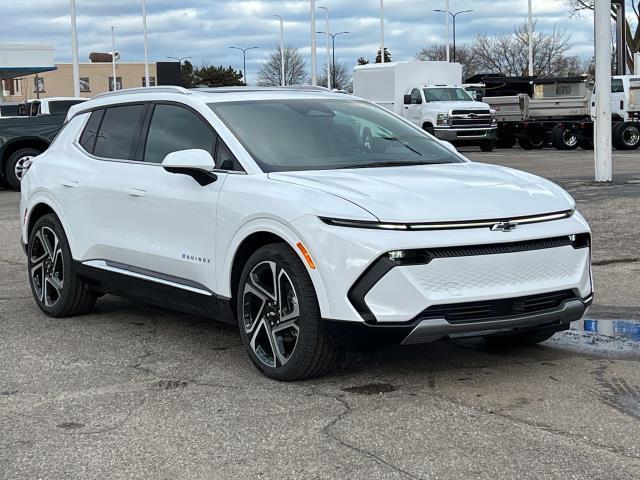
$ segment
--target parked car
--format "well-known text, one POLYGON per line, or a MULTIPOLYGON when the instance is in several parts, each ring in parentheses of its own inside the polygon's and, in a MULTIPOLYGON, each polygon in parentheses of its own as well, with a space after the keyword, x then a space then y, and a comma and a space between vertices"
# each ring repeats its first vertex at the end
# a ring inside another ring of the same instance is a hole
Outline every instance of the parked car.
POLYGON ((362 99, 312 88, 234 88, 187 90, 175 86, 113 92, 72 108, 66 125, 50 148, 32 163, 23 179, 20 207, 21 235, 27 257, 29 281, 37 306, 49 316, 63 317, 90 312, 100 294, 110 293, 238 324, 249 358, 267 376, 281 380, 295 380, 323 374, 334 366, 347 346, 425 343, 448 337, 482 336, 491 344, 513 346, 538 344, 582 317, 592 299, 589 227, 570 196, 550 181, 508 168, 474 163, 406 120, 362 99))
POLYGON ((64 124, 66 115, 72 106, 87 100, 85 99, 59 97, 34 101, 23 104, 23 112, 28 116, 0 119, 0 182, 13 189, 19 190, 25 164, 46 150, 64 124))
POLYGON ((462 66, 458 63, 431 61, 413 61, 411 62, 397 62, 359 66, 354 69, 353 89, 356 96, 367 99, 396 113, 438 138, 459 145, 479 145, 482 151, 490 152, 495 148, 497 127, 495 115, 488 104, 475 100, 465 89, 462 83, 462 66))
POLYGON ((10 117, 15 117, 20 115, 20 103, 5 102, 1 102, 0 105, 0 119, 10 117))

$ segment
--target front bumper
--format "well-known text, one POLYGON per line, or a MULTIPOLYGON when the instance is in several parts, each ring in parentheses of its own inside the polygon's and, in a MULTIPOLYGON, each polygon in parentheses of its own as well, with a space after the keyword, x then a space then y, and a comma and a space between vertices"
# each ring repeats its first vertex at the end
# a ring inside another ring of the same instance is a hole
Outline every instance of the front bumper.
POLYGON ((399 325, 379 323, 371 324, 324 319, 323 322, 326 330, 336 344, 354 347, 396 345, 424 344, 447 338, 457 338, 486 336, 531 331, 543 328, 553 328, 559 331, 568 329, 571 322, 581 320, 592 302, 593 296, 583 299, 575 298, 566 301, 556 308, 532 314, 483 319, 479 321, 460 323, 451 323, 443 318, 416 319, 399 325))
POLYGON ((485 128, 487 127, 473 128, 441 128, 435 127, 435 135, 437 139, 453 142, 466 142, 489 141, 497 139, 497 127, 485 128))

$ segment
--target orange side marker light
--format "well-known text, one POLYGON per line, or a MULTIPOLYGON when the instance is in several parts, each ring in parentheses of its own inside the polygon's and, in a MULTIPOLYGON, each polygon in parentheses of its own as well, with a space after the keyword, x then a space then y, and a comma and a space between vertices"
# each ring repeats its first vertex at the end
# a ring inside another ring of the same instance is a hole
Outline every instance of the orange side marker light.
POLYGON ((308 265, 311 269, 316 269, 316 266, 308 251, 304 245, 300 242, 298 242, 296 246, 300 251, 305 259, 308 265))

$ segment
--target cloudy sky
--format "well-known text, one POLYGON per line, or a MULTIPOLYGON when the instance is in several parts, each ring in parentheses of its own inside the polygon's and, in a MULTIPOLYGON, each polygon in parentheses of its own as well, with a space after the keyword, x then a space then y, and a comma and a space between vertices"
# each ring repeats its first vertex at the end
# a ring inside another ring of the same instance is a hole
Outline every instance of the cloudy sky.
MULTIPOLYGON (((169 57, 192 57, 191 62, 230 65, 241 69, 242 55, 228 46, 261 47, 247 54, 249 82, 253 81, 262 60, 279 43, 279 22, 272 15, 279 14, 285 18, 285 44, 301 49, 307 58, 310 51, 309 1, 262 0, 147 0, 150 59, 158 62, 169 57)), ((116 49, 121 52, 123 61, 143 60, 141 0, 76 0, 78 19, 80 61, 87 61, 90 51, 111 51, 110 26, 116 27, 116 49)), ((55 46, 57 62, 70 61, 70 25, 68 0, 35 0, 17 1, 1 0, 2 34, 0 41, 16 43, 47 43, 55 46)), ((395 60, 411 59, 420 48, 445 40, 444 14, 434 13, 434 9, 444 9, 445 0, 385 0, 386 44, 395 60)), ((351 66, 360 55, 372 59, 379 43, 379 0, 316 0, 317 5, 327 6, 330 10, 332 32, 350 31, 336 40, 336 56, 351 66)), ((527 18, 527 0, 450 0, 452 11, 474 9, 473 13, 458 16, 457 40, 459 44, 471 41, 477 33, 500 33, 511 30, 527 18)), ((570 33, 574 55, 592 56, 592 14, 585 14, 580 18, 571 18, 562 0, 534 0, 534 13, 539 30, 565 29, 570 33)), ((319 62, 324 61, 324 38, 319 36, 319 62)), ((324 30, 324 13, 319 11, 318 30, 324 30)))

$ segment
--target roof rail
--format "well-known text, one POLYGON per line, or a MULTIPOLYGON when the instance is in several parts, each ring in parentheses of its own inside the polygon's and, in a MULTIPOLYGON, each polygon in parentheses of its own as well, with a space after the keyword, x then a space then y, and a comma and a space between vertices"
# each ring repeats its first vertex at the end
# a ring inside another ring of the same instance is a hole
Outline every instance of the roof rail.
POLYGON ((190 90, 194 92, 218 93, 241 92, 252 92, 275 91, 307 91, 330 92, 334 91, 322 86, 302 85, 291 85, 289 86, 283 86, 252 87, 246 86, 224 87, 199 87, 190 90))
POLYGON ((111 96, 121 95, 135 93, 169 93, 188 94, 192 94, 189 90, 179 86, 153 86, 151 87, 141 87, 131 88, 107 92, 96 95, 92 98, 103 98, 111 96))

